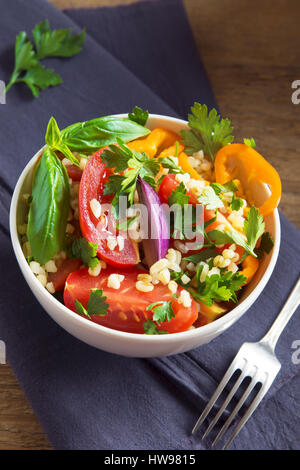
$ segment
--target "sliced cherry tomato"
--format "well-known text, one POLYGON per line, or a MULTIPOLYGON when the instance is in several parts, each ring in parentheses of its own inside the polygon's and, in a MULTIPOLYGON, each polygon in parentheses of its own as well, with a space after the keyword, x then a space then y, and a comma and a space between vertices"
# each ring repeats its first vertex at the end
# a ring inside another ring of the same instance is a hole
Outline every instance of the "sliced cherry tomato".
POLYGON ((74 181, 80 181, 82 176, 83 172, 78 166, 74 165, 69 165, 67 166, 66 167, 67 173, 69 177, 70 178, 74 181))
POLYGON ((79 195, 79 217, 81 230, 84 237, 89 241, 98 244, 98 255, 108 263, 115 266, 122 267, 127 267, 136 265, 139 261, 139 253, 137 243, 131 240, 125 233, 120 231, 118 234, 124 237, 124 247, 121 251, 117 246, 114 250, 110 250, 107 245, 107 238, 112 235, 111 229, 116 235, 116 221, 110 210, 106 211, 97 220, 91 208, 90 203, 94 198, 101 204, 110 204, 114 196, 103 196, 104 185, 112 170, 107 169, 101 159, 102 148, 92 156, 88 161, 83 172, 80 184, 79 195))
MULTIPOLYGON (((134 333, 144 333, 143 324, 146 320, 153 318, 153 313, 145 309, 150 303, 161 301, 172 301, 172 305, 175 317, 168 321, 162 323, 158 325, 158 329, 168 331, 170 334, 187 330, 194 323, 198 316, 197 306, 194 299, 190 308, 185 308, 174 299, 168 287, 161 284, 156 285, 151 292, 141 292, 136 289, 136 285, 137 275, 145 271, 135 268, 130 270, 118 269, 117 271, 113 268, 108 266, 106 269, 102 270, 99 276, 95 277, 88 275, 88 268, 83 268, 69 275, 66 282, 64 293, 64 302, 67 307, 76 312, 75 299, 81 302, 86 308, 92 288, 102 289, 109 305, 108 313, 104 316, 100 315, 92 315, 90 319, 94 322, 113 329, 134 333), (120 288, 116 290, 107 286, 108 278, 110 274, 117 273, 125 276, 120 288)), ((182 289, 178 287, 178 295, 182 289)))
POLYGON ((74 259, 66 258, 58 268, 57 272, 48 274, 48 281, 53 283, 56 292, 57 291, 61 291, 63 290, 65 286, 65 282, 70 273, 77 271, 82 263, 83 262, 79 259, 74 259))
MULTIPOLYGON (((168 200, 171 195, 173 191, 175 191, 179 184, 176 180, 174 174, 167 174, 163 179, 160 185, 159 189, 158 194, 162 203, 167 203, 168 205, 168 200)), ((189 202, 194 205, 199 204, 196 197, 192 192, 188 191, 187 190, 187 194, 190 198, 189 202)))

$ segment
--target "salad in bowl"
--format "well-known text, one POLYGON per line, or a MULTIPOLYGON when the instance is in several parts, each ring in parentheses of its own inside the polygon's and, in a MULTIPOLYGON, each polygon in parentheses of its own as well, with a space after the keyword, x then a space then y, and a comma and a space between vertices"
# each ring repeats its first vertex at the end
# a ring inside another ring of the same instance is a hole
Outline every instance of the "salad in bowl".
POLYGON ((64 310, 102 330, 129 333, 131 337, 175 336, 184 332, 194 334, 230 315, 247 297, 247 291, 253 294, 250 286, 256 287, 264 276, 266 260, 271 258, 274 250, 274 234, 267 223, 274 215, 281 196, 281 182, 276 170, 256 151, 254 139, 244 139, 244 143, 234 143, 230 121, 219 116, 215 110, 208 111, 206 106, 195 102, 186 123, 172 118, 158 119, 137 107, 127 115, 103 117, 74 124, 61 131, 53 117, 49 121, 45 138, 46 144, 36 155, 19 188, 16 227, 27 270, 47 295, 64 304, 64 310))

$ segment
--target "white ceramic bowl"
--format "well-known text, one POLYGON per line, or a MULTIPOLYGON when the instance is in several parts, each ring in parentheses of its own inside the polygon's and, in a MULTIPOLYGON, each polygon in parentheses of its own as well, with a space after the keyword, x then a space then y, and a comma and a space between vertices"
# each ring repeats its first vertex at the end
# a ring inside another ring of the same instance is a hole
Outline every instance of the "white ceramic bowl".
MULTIPOLYGON (((17 224, 24 223, 25 211, 25 205, 20 196, 24 193, 30 193, 32 173, 33 168, 41 151, 40 149, 31 159, 20 176, 14 191, 10 211, 10 228, 12 243, 19 266, 31 290, 47 313, 62 327, 71 334, 88 344, 103 350, 121 355, 139 357, 154 357, 170 355, 190 350, 208 342, 222 333, 240 318, 248 310, 258 297, 272 274, 278 255, 280 243, 280 223, 277 209, 265 219, 266 228, 272 235, 275 242, 272 252, 264 258, 260 265, 259 269, 251 283, 245 288, 240 301, 234 309, 212 323, 190 331, 167 335, 140 335, 113 330, 94 323, 80 316, 67 308, 48 292, 39 282, 31 271, 22 251, 17 231, 17 224)), ((176 132, 187 127, 186 121, 181 120, 170 117, 151 114, 146 126, 151 129, 158 127, 164 127, 176 132)), ((255 204, 259 205, 269 196, 269 190, 265 184, 254 183, 251 188, 255 204)))

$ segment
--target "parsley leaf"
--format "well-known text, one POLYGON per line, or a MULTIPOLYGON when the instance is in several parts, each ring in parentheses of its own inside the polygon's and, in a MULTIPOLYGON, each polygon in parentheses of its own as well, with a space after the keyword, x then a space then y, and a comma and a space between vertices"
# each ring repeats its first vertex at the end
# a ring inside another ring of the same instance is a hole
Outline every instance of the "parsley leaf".
POLYGON ((216 183, 215 182, 210 185, 214 190, 217 195, 218 195, 223 192, 236 192, 238 189, 237 185, 235 184, 234 180, 231 180, 223 185, 216 183))
POLYGON ((209 186, 207 186, 202 192, 202 193, 198 198, 198 202, 199 202, 205 206, 207 210, 213 210, 224 207, 224 205, 221 199, 215 192, 213 188, 209 186))
POLYGON ((120 141, 118 146, 113 144, 109 146, 109 148, 104 150, 101 154, 101 158, 103 162, 107 168, 114 168, 114 172, 122 172, 128 168, 128 162, 132 156, 133 152, 125 145, 120 141))
POLYGON ((172 307, 172 301, 160 301, 149 304, 146 309, 147 311, 150 310, 153 312, 153 321, 155 321, 159 326, 161 322, 168 321, 175 317, 175 314, 172 307))
POLYGON ((209 307, 215 301, 226 301, 230 300, 237 301, 236 291, 240 290, 246 281, 246 277, 237 272, 233 274, 230 270, 224 273, 218 274, 207 275, 204 282, 199 281, 200 276, 203 266, 200 266, 197 273, 198 285, 197 291, 192 289, 186 288, 191 294, 196 301, 206 303, 209 307))
POLYGON ((244 138, 244 144, 253 148, 257 147, 256 146, 256 144, 254 138, 251 137, 250 139, 246 138, 244 138))
POLYGON ((98 265, 99 261, 97 257, 97 251, 98 245, 88 241, 86 238, 75 239, 71 247, 71 253, 73 257, 81 259, 84 265, 89 267, 93 269, 98 265))
POLYGON ((273 241, 272 237, 269 232, 264 232, 261 238, 260 245, 259 247, 254 250, 260 260, 263 257, 264 253, 270 253, 274 245, 274 241, 273 241))
POLYGON ((70 57, 80 52, 81 51, 85 36, 85 29, 79 34, 75 34, 71 35, 71 29, 65 29, 51 30, 49 22, 47 19, 36 25, 32 32, 37 52, 37 56, 39 60, 48 57, 70 57))
POLYGON ((248 220, 245 220, 244 225, 244 232, 246 236, 246 240, 239 232, 235 231, 226 230, 223 232, 217 230, 213 230, 209 232, 210 239, 214 241, 217 245, 221 245, 227 243, 234 243, 243 247, 247 253, 257 258, 257 256, 254 250, 257 240, 263 235, 265 228, 265 224, 262 215, 259 215, 258 209, 254 206, 252 206, 248 214, 248 220))
POLYGON ((107 297, 103 295, 103 290, 95 288, 96 289, 91 289, 89 300, 86 308, 75 298, 76 312, 83 316, 87 316, 90 320, 92 315, 98 315, 105 316, 110 305, 106 303, 107 297))
POLYGON ((45 89, 51 86, 59 85, 62 81, 61 77, 51 69, 46 69, 43 65, 38 64, 27 71, 23 77, 15 81, 22 82, 26 83, 32 92, 34 97, 39 97, 40 91, 45 89))
POLYGON ((104 194, 116 194, 112 202, 112 203, 115 208, 115 214, 118 214, 117 208, 118 200, 120 195, 126 195, 130 206, 134 201, 134 193, 136 189, 137 180, 139 176, 149 183, 153 187, 155 186, 155 182, 154 178, 158 172, 160 167, 159 162, 154 159, 150 159, 147 154, 138 152, 129 148, 121 139, 117 138, 118 146, 110 144, 109 149, 105 149, 101 156, 102 160, 108 168, 114 168, 115 172, 125 172, 121 175, 113 175, 109 176, 108 180, 105 184, 104 189, 104 194))
POLYGON ((103 291, 104 290, 95 288, 91 290, 91 292, 87 306, 87 310, 90 315, 101 315, 103 316, 107 314, 107 310, 109 306, 110 305, 104 302, 107 300, 107 296, 103 296, 103 291))
POLYGON ((189 196, 187 195, 187 191, 184 184, 180 182, 175 191, 174 189, 168 199, 168 204, 169 202, 170 209, 174 211, 173 217, 171 221, 171 225, 173 226, 171 230, 171 236, 176 239, 185 240, 184 229, 184 208, 189 202, 189 196))
POLYGON ((183 259, 187 261, 194 263, 192 264, 197 264, 202 261, 206 261, 208 259, 212 257, 214 257, 219 253, 213 248, 209 248, 204 250, 184 258, 183 259))
POLYGON ((214 108, 208 113, 207 105, 202 105, 195 102, 191 109, 192 114, 188 115, 190 131, 182 130, 180 134, 182 138, 182 142, 186 147, 185 152, 190 155, 200 150, 203 150, 204 154, 209 156, 213 162, 217 151, 222 147, 232 142, 233 140, 231 133, 233 129, 228 119, 221 119, 214 108))
MULTIPOLYGON (((169 173, 177 174, 180 173, 184 173, 181 168, 177 165, 176 164, 172 158, 168 157, 162 157, 158 159, 158 161, 162 166, 163 168, 167 168, 169 171, 169 173)), ((179 143, 177 142, 176 142, 177 144, 179 143)), ((178 145, 177 146, 178 148, 178 145)))
POLYGON ((231 231, 229 230, 221 231, 214 229, 210 231, 208 235, 211 240, 213 240, 216 245, 220 245, 228 243, 234 243, 238 245, 243 247, 247 253, 252 255, 256 257, 255 253, 247 243, 246 239, 237 231, 231 231))
POLYGON ((128 231, 129 228, 136 219, 137 219, 138 215, 136 215, 131 218, 123 221, 118 224, 116 224, 116 228, 121 231, 128 231))
POLYGON ((87 311, 80 302, 76 299, 75 300, 76 312, 82 316, 86 316, 90 319, 91 318, 88 312, 87 311))
POLYGON ((153 335, 168 334, 168 332, 163 330, 158 330, 157 325, 151 320, 147 320, 147 321, 143 323, 144 333, 149 335, 153 335))
POLYGON ((243 206, 243 200, 240 198, 236 198, 233 194, 231 206, 232 210, 237 211, 239 211, 243 206))
POLYGON ((189 203, 189 196, 187 195, 187 191, 185 185, 181 182, 177 187, 175 191, 174 189, 168 199, 169 205, 170 206, 174 205, 172 204, 177 204, 184 208, 184 204, 185 205, 189 203))
POLYGON ((35 26, 33 33, 33 37, 35 42, 36 50, 34 48, 26 33, 23 31, 17 35, 15 45, 15 66, 9 82, 6 87, 6 93, 16 82, 23 82, 29 87, 34 97, 38 97, 41 91, 51 86, 55 86, 63 82, 61 77, 51 69, 47 69, 39 63, 39 60, 48 57, 69 57, 80 51, 84 40, 85 31, 78 35, 70 36, 70 30, 55 30, 51 31, 48 19, 35 26))
POLYGON ((10 89, 13 84, 17 81, 21 72, 28 70, 32 67, 38 66, 38 61, 34 51, 31 43, 28 38, 26 33, 22 31, 17 35, 15 45, 15 64, 13 72, 9 82, 6 88, 6 93, 10 89))
POLYGON ((140 107, 136 106, 135 106, 131 113, 128 114, 128 118, 133 121, 134 121, 143 126, 145 125, 148 119, 149 113, 148 111, 143 111, 140 107))
POLYGON ((123 175, 115 174, 111 175, 110 174, 109 178, 105 184, 103 194, 106 195, 116 194, 119 190, 121 186, 123 179, 123 175))
POLYGON ((245 221, 244 226, 244 231, 246 235, 251 250, 254 250, 257 240, 261 237, 265 230, 265 224, 263 220, 263 216, 259 214, 258 209, 254 206, 252 206, 248 214, 248 220, 245 221))

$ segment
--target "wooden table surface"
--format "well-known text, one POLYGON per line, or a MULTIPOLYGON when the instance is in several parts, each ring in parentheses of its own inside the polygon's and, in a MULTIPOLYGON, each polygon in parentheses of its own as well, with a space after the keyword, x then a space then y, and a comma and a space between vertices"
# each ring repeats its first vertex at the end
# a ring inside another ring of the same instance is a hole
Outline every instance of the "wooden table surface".
MULTIPOLYGON (((235 128, 234 135, 238 138, 255 136, 257 147, 279 171, 283 182, 283 194, 280 207, 283 213, 300 228, 300 213, 299 209, 300 183, 299 177, 300 169, 299 157, 300 143, 300 105, 293 104, 291 100, 292 90, 291 85, 294 80, 300 80, 300 61, 299 32, 300 4, 298 0, 202 0, 184 0, 188 15, 198 48, 207 70, 223 116, 230 118, 235 128)), ((0 449, 52 449, 8 364, 0 366, 0 449)), ((134 0, 51 0, 60 9, 71 7, 128 4, 134 0)))

